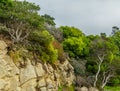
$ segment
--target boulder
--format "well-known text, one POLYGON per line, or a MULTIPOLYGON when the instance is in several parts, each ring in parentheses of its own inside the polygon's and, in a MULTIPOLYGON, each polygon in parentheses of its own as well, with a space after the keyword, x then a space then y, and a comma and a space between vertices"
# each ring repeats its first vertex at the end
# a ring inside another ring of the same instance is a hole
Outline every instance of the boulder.
POLYGON ((89 91, 87 87, 81 87, 81 90, 79 91, 89 91))
POLYGON ((41 89, 40 87, 40 91, 47 91, 46 87, 42 87, 41 89))
POLYGON ((91 87, 90 86, 89 91, 99 91, 97 88, 91 87))
POLYGON ((27 66, 25 68, 21 68, 20 71, 20 84, 22 84, 26 82, 27 81, 32 80, 30 79, 35 79, 37 77, 36 74, 34 66, 32 66, 30 60, 27 60, 27 66))

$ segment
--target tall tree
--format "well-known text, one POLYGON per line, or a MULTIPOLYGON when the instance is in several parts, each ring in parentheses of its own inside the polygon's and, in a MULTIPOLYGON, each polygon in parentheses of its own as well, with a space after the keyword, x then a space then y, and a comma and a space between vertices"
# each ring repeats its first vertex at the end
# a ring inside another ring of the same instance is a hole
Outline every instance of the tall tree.
POLYGON ((56 25, 54 21, 56 19, 47 14, 45 14, 41 16, 43 17, 45 21, 48 25, 49 27, 49 25, 54 26, 56 25))
POLYGON ((119 54, 118 54, 120 57, 120 30, 116 30, 118 31, 114 32, 114 34, 110 37, 113 42, 118 46, 119 50, 119 54))
POLYGON ((5 5, 10 4, 8 5, 12 4, 12 0, 0 0, 0 3, 5 5))
POLYGON ((89 42, 85 35, 81 32, 78 28, 65 26, 61 26, 60 28, 63 33, 63 47, 66 52, 68 52, 70 57, 80 58, 82 56, 86 56, 89 52, 89 50, 87 46, 88 46, 89 42))
POLYGON ((119 32, 119 28, 117 26, 113 26, 112 29, 112 33, 110 34, 114 35, 118 30, 119 32))
POLYGON ((3 5, 4 7, 1 8, 1 12, 5 12, 4 13, 0 13, 0 22, 4 24, 4 26, 5 24, 8 29, 9 27, 9 30, 8 31, 11 37, 12 41, 18 43, 18 42, 22 42, 25 38, 27 38, 29 34, 31 31, 31 30, 35 29, 33 30, 40 28, 43 24, 44 23, 43 20, 40 15, 38 15, 37 11, 40 10, 40 7, 35 5, 35 4, 24 1, 23 2, 15 1, 13 5, 11 7, 9 6, 10 7, 5 7, 4 4, 3 5))
MULTIPOLYGON (((116 70, 111 67, 113 67, 112 63, 115 62, 114 58, 115 56, 118 52, 118 47, 111 41, 107 38, 106 39, 102 37, 98 37, 100 38, 95 39, 91 42, 90 49, 90 59, 88 60, 94 60, 92 61, 94 65, 91 66, 96 68, 93 70, 96 70, 94 74, 93 72, 94 76, 94 80, 93 85, 94 87, 98 87, 102 88, 106 85, 110 78, 114 75, 114 70, 116 70)), ((89 69, 90 65, 89 67, 86 69, 89 69)))

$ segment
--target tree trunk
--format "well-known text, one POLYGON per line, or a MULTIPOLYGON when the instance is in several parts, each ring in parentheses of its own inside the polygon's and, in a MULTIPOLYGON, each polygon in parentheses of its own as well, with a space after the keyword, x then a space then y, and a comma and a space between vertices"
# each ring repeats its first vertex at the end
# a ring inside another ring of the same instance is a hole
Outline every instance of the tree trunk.
POLYGON ((105 75, 105 73, 103 74, 104 78, 102 82, 101 88, 103 89, 106 85, 108 81, 110 78, 111 77, 112 77, 114 76, 110 73, 107 74, 109 75, 105 75))
POLYGON ((101 65, 103 61, 104 57, 104 55, 102 59, 99 55, 98 57, 99 61, 98 66, 98 70, 95 76, 95 80, 93 85, 95 88, 98 80, 98 77, 101 70, 101 65))

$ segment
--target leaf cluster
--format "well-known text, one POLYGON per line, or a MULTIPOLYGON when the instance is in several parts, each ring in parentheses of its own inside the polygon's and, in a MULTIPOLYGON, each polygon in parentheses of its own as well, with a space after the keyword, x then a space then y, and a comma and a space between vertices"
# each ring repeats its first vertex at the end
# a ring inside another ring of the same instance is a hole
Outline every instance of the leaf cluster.
POLYGON ((36 31, 32 32, 30 36, 29 37, 30 45, 27 46, 28 50, 33 51, 39 56, 39 58, 45 62, 53 63, 57 60, 58 56, 58 52, 57 49, 54 48, 52 44, 52 43, 54 40, 53 36, 49 34, 49 31, 48 33, 45 29, 44 31, 36 31))
POLYGON ((79 57, 87 55, 89 52, 89 51, 88 47, 87 47, 89 43, 88 40, 82 32, 78 29, 73 27, 63 26, 60 28, 63 33, 64 40, 63 41, 63 47, 66 52, 68 52, 70 57, 73 57, 78 58, 76 57, 80 58, 79 57))

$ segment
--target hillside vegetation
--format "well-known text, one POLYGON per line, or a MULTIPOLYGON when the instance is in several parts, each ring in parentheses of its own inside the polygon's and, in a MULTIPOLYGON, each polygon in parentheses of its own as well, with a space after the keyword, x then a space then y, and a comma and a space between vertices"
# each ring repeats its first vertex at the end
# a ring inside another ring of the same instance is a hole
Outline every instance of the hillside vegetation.
MULTIPOLYGON (((73 65, 75 74, 76 76, 76 80, 71 88, 73 89, 84 86, 89 87, 95 87, 99 89, 104 89, 105 86, 119 86, 120 84, 120 29, 115 26, 113 27, 115 31, 110 31, 112 32, 110 36, 106 36, 105 32, 100 34, 101 35, 85 35, 80 29, 76 28, 73 26, 61 26, 57 28, 55 25, 54 18, 47 14, 43 15, 37 14, 40 9, 40 7, 39 6, 25 1, 21 1, 1 0, 0 3, 0 38, 5 41, 8 45, 8 49, 9 51, 8 53, 14 60, 15 63, 20 56, 24 59, 27 57, 31 58, 31 55, 35 57, 36 59, 36 64, 41 59, 43 63, 47 63, 52 64, 54 68, 56 66, 58 62, 63 63, 67 57, 72 65, 73 65), (28 51, 28 55, 24 51, 24 49, 28 51)), ((25 62, 21 62, 21 66, 25 66, 25 62)))

